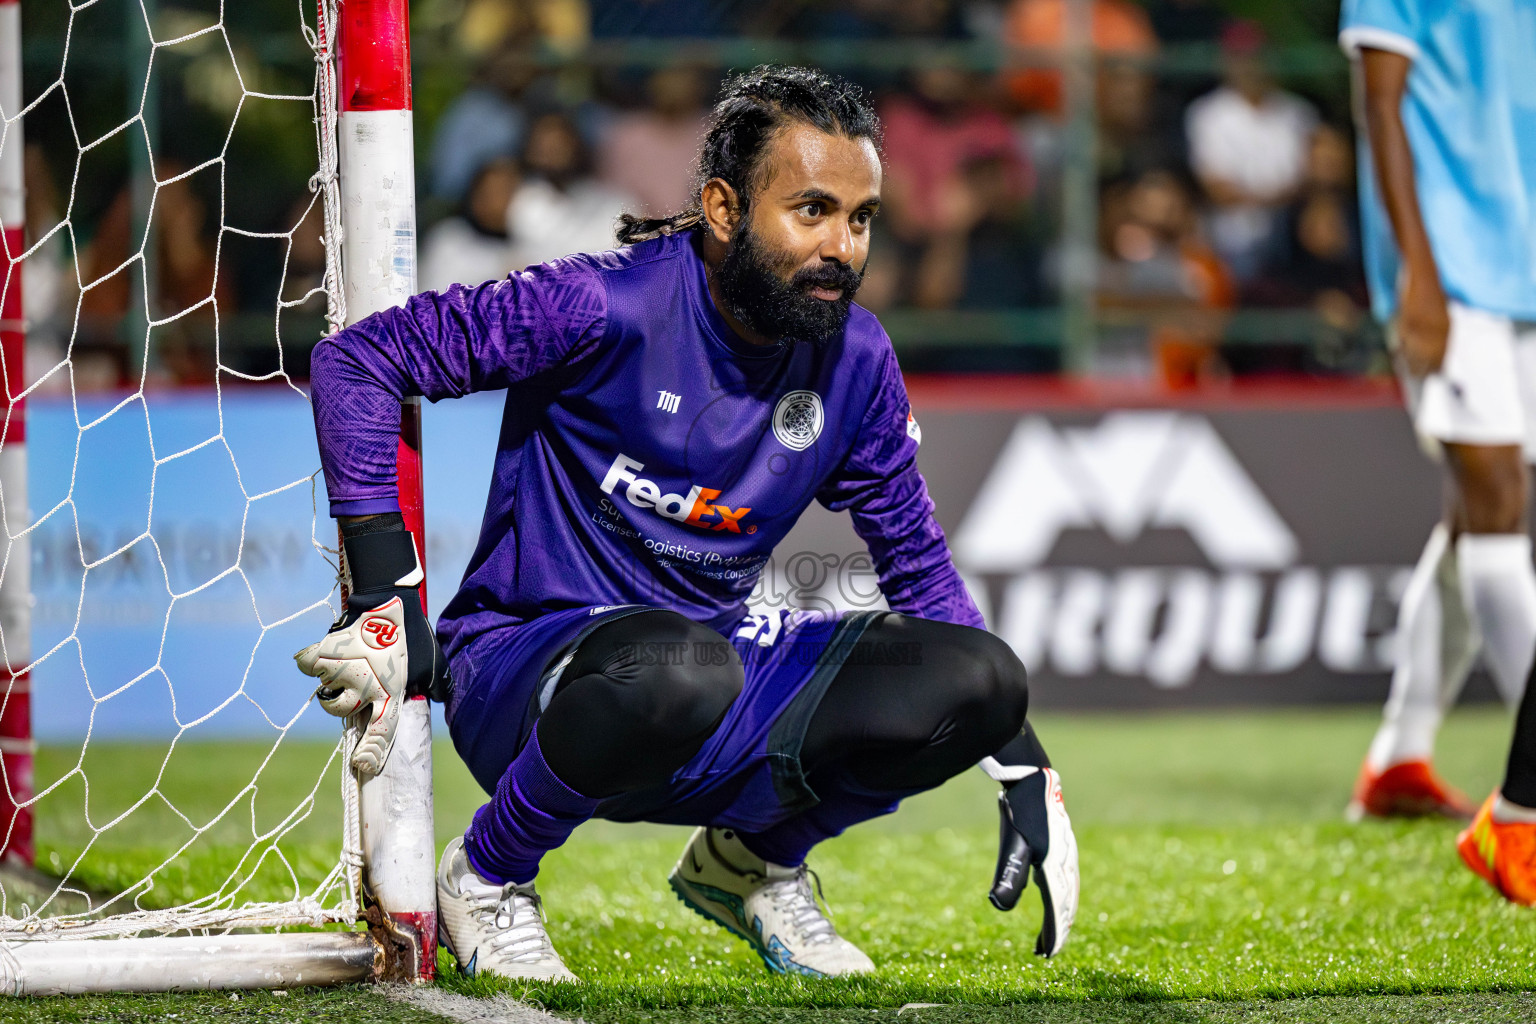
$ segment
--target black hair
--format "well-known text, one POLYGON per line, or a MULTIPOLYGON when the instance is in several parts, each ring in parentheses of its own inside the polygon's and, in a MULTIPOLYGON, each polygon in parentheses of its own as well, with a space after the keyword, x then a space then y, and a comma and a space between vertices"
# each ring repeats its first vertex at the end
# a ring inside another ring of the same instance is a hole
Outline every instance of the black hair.
POLYGON ((810 68, 764 65, 731 77, 722 86, 722 97, 713 109, 697 162, 690 205, 670 217, 642 218, 626 213, 620 216, 616 236, 619 244, 626 245, 703 226, 701 189, 709 179, 720 178, 732 187, 746 209, 756 188, 760 188, 766 147, 778 133, 795 123, 803 123, 828 134, 872 141, 878 149, 881 141, 880 121, 861 87, 810 68))

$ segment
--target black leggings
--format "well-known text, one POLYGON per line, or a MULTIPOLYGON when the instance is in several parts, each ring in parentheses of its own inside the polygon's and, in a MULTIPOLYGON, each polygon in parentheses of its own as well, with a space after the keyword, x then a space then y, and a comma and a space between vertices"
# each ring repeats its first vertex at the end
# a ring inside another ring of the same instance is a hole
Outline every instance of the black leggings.
POLYGON ((582 641, 537 726, 540 749, 555 776, 582 795, 604 798, 660 784, 695 755, 722 720, 744 685, 743 667, 734 649, 720 634, 673 611, 655 610, 629 615, 601 625, 582 641))
MULTIPOLYGON (((883 645, 900 645, 901 659, 851 657, 838 672, 810 720, 800 752, 806 774, 837 765, 862 784, 881 791, 910 791, 935 787, 985 756, 1006 757, 1008 763, 1049 764, 1030 730, 1021 734, 1028 702, 1024 667, 1006 644, 982 630, 890 613, 879 616, 862 635, 857 650, 878 653, 883 645)), ((537 726, 542 753, 555 775, 576 791, 596 799, 659 785, 694 756, 720 723, 743 686, 743 669, 734 649, 721 635, 674 612, 658 610, 629 615, 598 627, 580 646, 537 726)))
POLYGON ((879 791, 923 790, 937 786, 983 758, 994 754, 1020 734, 1029 704, 1025 668, 1010 648, 996 636, 975 628, 887 613, 871 624, 859 641, 877 656, 881 645, 912 645, 890 648, 917 652, 910 664, 882 664, 886 657, 852 658, 838 672, 809 723, 801 750, 801 761, 808 775, 837 763, 863 785, 879 791))

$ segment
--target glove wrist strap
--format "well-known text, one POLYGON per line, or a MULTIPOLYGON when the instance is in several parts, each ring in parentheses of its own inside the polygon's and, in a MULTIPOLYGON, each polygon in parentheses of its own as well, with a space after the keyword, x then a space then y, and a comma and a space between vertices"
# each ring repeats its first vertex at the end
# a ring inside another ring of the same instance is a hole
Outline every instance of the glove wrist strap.
POLYGON ((402 514, 398 512, 389 512, 358 519, 344 519, 338 521, 341 537, 345 540, 375 533, 404 531, 406 528, 402 514))
POLYGON ((412 536, 402 526, 398 531, 374 532, 344 539, 343 545, 351 592, 363 594, 399 588, 415 587, 422 582, 423 576, 412 536))

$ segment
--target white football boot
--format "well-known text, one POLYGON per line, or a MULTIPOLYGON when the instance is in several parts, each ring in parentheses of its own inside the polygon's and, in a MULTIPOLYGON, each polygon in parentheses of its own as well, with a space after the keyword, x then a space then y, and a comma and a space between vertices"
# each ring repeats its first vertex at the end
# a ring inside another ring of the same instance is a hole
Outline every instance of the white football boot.
POLYGON ((668 880, 678 897, 696 912, 746 940, 774 973, 795 973, 819 978, 873 971, 873 961, 855 946, 838 935, 813 894, 805 865, 789 867, 768 863, 744 847, 733 829, 699 828, 693 835, 668 880))
POLYGON ((472 977, 481 972, 516 980, 578 981, 554 950, 544 925, 541 903, 532 882, 498 885, 484 880, 472 869, 463 850, 463 837, 455 837, 444 851, 437 877, 439 942, 453 954, 463 974, 472 977))

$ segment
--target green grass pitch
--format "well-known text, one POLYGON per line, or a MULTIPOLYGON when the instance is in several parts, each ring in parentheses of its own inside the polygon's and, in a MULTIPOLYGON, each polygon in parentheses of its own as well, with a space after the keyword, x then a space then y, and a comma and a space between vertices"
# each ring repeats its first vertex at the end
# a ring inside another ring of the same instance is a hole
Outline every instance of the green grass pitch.
MULTIPOLYGON (((470 995, 502 991, 584 1021, 819 1022, 893 1019, 907 1003, 940 1004, 899 1014, 904 1021, 1446 1021, 1536 1020, 1536 913, 1506 904, 1460 865, 1452 848, 1455 826, 1445 822, 1345 825, 1340 813, 1377 715, 1373 708, 1309 712, 1041 715, 1038 727, 1060 770, 1081 843, 1083 898, 1078 924, 1063 954, 1048 963, 1029 954, 1040 915, 1032 891, 1015 913, 999 914, 985 900, 996 845, 993 783, 974 772, 824 846, 811 856, 840 930, 872 955, 880 971, 867 979, 815 982, 768 975, 745 945, 688 912, 663 881, 687 831, 592 822, 547 859, 541 882, 554 941, 585 984, 573 987, 504 986, 460 978, 443 959, 445 988, 470 995)), ((224 1020, 436 1020, 367 991, 254 995, 0 1001, 0 1020, 224 1020)), ((1503 711, 1471 708, 1454 713, 1442 735, 1440 764, 1450 778, 1481 797, 1500 777, 1509 724, 1503 711)), ((304 776, 266 775, 256 807, 213 829, 214 852, 186 859, 159 895, 191 894, 228 871, 226 859, 270 799, 304 776)), ((143 747, 102 745, 90 779, 93 816, 126 806, 162 753, 143 747)), ((84 866, 105 884, 155 860, 161 835, 147 817, 99 838, 84 866)), ((446 746, 437 760, 437 822, 442 841, 463 825, 481 797, 446 746)), ((330 783, 289 849, 298 874, 324 871, 335 813, 330 783)), ((62 800, 39 820, 43 863, 72 859, 90 833, 79 826, 79 803, 62 800)), ((185 750, 188 777, 231 775, 255 754, 229 744, 185 750)), ((175 804, 197 820, 198 788, 166 780, 175 804)), ((38 764, 41 781, 66 771, 74 756, 45 751, 38 764)))

